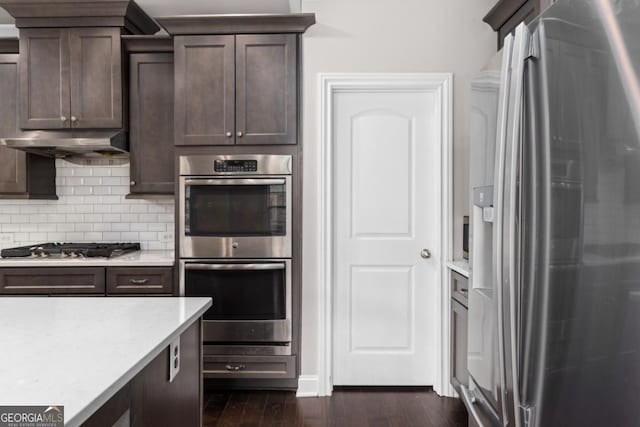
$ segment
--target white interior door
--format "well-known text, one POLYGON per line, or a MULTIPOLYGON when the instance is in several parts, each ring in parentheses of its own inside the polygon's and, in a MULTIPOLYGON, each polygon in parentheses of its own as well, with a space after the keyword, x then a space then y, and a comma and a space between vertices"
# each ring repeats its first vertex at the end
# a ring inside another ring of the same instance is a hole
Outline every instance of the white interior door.
POLYGON ((432 385, 435 377, 437 295, 440 239, 441 113, 434 92, 392 90, 372 92, 355 91, 336 93, 333 104, 334 172, 334 329, 333 385, 432 385), (421 253, 425 248, 431 252, 431 258, 422 258, 421 253))

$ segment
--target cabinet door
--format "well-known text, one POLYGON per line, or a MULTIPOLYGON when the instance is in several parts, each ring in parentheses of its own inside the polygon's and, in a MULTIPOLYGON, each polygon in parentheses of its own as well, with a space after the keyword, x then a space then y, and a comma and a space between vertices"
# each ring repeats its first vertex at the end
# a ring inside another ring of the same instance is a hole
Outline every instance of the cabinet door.
POLYGON ((234 36, 175 36, 174 46, 175 58, 175 145, 221 145, 234 143, 235 76, 234 71, 234 36))
POLYGON ((116 28, 75 28, 69 30, 71 99, 71 122, 73 128, 122 128, 122 80, 120 30, 116 28))
POLYGON ((19 61, 20 77, 20 127, 24 129, 58 129, 70 127, 70 106, 68 29, 21 29, 20 34, 20 57, 19 61))
MULTIPOLYGON (((18 55, 6 54, 0 56, 0 100, 0 136, 4 137, 16 135, 19 131, 18 126, 18 111, 17 107, 18 99, 18 55)), ((22 193, 27 192, 26 156, 24 152, 9 148, 0 145, 0 193, 22 193)))
POLYGON ((174 192, 174 89, 174 70, 173 55, 169 53, 130 54, 130 145, 131 193, 156 194, 161 193, 170 194, 174 192))
POLYGON ((237 135, 236 144, 295 144, 297 140, 297 40, 295 34, 274 34, 272 35, 237 35, 236 40, 236 129, 237 135))
MULTIPOLYGON (((132 381, 131 410, 130 427, 168 426, 197 427, 210 424, 203 424, 202 415, 202 352, 201 321, 197 320, 182 333, 179 338, 180 345, 179 370, 173 381, 169 381, 168 374, 168 366, 171 358, 168 346, 163 349, 155 359, 147 364, 136 376, 132 381)), ((153 318, 148 321, 153 325, 153 318)))
POLYGON ((468 309, 456 301, 452 299, 452 316, 451 329, 452 333, 451 340, 451 382, 457 390, 460 385, 468 386, 467 353, 468 321, 468 309))

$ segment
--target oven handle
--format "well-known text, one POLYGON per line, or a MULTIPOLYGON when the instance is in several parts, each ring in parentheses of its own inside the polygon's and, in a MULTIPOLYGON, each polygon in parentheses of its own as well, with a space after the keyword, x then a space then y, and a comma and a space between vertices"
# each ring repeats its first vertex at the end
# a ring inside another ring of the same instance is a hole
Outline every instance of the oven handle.
POLYGON ((186 185, 203 185, 207 186, 228 185, 283 185, 287 182, 284 178, 278 179, 245 179, 247 178, 239 179, 235 179, 231 178, 229 179, 186 179, 185 182, 186 185))
POLYGON ((197 264, 185 264, 185 269, 188 270, 284 270, 286 267, 285 263, 273 263, 251 264, 197 264))

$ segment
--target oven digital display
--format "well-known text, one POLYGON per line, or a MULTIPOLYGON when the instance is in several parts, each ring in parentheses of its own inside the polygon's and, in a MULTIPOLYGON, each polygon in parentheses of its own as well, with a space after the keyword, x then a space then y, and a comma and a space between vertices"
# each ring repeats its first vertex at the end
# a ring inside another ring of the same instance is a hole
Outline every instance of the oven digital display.
POLYGON ((214 172, 257 172, 257 160, 214 160, 214 172))

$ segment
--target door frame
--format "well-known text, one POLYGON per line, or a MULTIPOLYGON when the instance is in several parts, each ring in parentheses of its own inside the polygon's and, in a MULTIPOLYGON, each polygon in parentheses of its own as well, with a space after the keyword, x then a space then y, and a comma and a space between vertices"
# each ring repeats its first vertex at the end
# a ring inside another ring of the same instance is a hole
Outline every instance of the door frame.
POLYGON ((319 73, 319 97, 321 101, 320 118, 321 164, 320 197, 320 284, 318 304, 318 396, 331 396, 333 389, 333 323, 334 267, 333 263, 334 243, 334 199, 333 182, 335 172, 333 166, 334 145, 333 136, 334 131, 333 114, 334 96, 338 93, 359 93, 393 91, 420 92, 433 93, 438 104, 436 109, 441 112, 440 138, 441 142, 441 177, 439 225, 441 230, 439 238, 440 243, 435 260, 438 266, 438 286, 436 292, 436 299, 432 308, 436 313, 436 348, 441 349, 436 355, 434 389, 439 395, 454 396, 453 388, 450 384, 450 343, 450 299, 446 265, 452 258, 451 236, 452 232, 450 216, 452 212, 452 105, 453 75, 449 73, 319 73))

